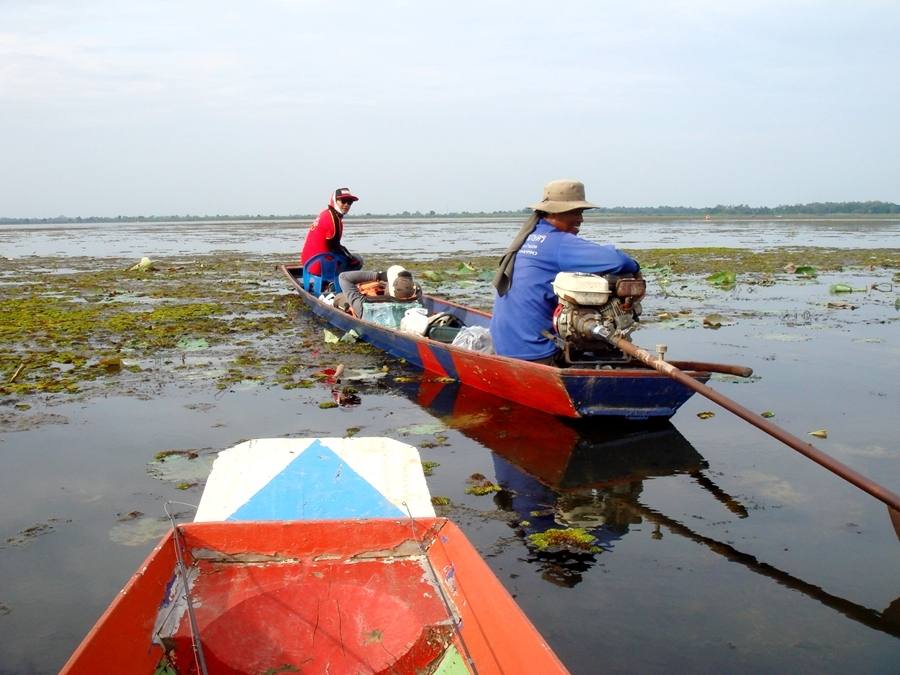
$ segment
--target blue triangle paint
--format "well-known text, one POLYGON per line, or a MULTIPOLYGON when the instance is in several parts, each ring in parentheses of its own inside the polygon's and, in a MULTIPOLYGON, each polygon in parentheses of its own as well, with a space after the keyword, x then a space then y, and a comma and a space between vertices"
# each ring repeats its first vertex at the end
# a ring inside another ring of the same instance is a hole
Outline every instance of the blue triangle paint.
POLYGON ((403 512, 335 453, 317 439, 229 517, 228 521, 330 519, 404 516, 403 512))

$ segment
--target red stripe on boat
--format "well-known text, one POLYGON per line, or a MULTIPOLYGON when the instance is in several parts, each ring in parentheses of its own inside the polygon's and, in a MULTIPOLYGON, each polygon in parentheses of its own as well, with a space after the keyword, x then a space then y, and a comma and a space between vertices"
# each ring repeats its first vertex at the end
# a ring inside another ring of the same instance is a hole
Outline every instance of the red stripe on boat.
POLYGON ((417 345, 418 352, 422 362, 423 369, 437 374, 441 376, 449 376, 449 374, 440 362, 428 344, 424 342, 418 342, 417 345))

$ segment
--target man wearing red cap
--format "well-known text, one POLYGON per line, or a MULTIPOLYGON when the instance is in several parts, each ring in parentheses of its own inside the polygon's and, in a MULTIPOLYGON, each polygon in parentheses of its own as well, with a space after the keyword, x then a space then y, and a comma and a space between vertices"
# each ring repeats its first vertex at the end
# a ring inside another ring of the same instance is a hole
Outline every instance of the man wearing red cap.
MULTIPOLYGON (((307 260, 318 254, 328 252, 346 260, 345 270, 357 270, 362 268, 363 262, 361 258, 350 253, 341 243, 341 239, 343 232, 343 217, 350 209, 353 202, 358 201, 358 197, 354 196, 349 188, 343 187, 334 191, 330 197, 328 207, 322 211, 310 227, 301 253, 301 264, 305 265, 307 260)), ((320 266, 315 262, 309 271, 314 274, 320 274, 320 266)))

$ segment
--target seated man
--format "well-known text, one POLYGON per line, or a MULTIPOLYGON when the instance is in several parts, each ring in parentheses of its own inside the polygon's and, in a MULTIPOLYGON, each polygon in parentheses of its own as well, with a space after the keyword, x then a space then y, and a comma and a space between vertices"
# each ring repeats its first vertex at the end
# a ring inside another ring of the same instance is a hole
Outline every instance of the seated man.
POLYGON ((344 272, 339 275, 339 282, 342 292, 335 297, 334 305, 349 312, 358 318, 364 318, 367 303, 388 301, 407 302, 415 301, 422 293, 413 280, 411 273, 400 265, 393 265, 386 271, 367 271, 363 270, 344 272))
POLYGON ((639 272, 639 263, 613 245, 601 245, 577 237, 585 210, 598 207, 586 201, 583 183, 570 180, 556 180, 545 185, 543 201, 531 207, 535 212, 524 225, 500 262, 500 268, 493 282, 497 290, 490 329, 494 347, 497 354, 556 366, 559 349, 544 333, 552 332, 553 314, 558 302, 551 285, 558 272, 577 272, 626 274, 639 272))
MULTIPOLYGON (((328 252, 345 260, 344 269, 357 270, 362 268, 363 262, 361 258, 352 254, 342 245, 341 240, 343 232, 343 218, 349 211, 353 202, 357 201, 358 197, 354 196, 348 188, 339 188, 332 193, 327 207, 319 215, 311 225, 305 240, 301 255, 301 264, 305 265, 308 260, 318 254, 328 252)), ((317 261, 309 270, 311 274, 320 274, 320 266, 317 261)))

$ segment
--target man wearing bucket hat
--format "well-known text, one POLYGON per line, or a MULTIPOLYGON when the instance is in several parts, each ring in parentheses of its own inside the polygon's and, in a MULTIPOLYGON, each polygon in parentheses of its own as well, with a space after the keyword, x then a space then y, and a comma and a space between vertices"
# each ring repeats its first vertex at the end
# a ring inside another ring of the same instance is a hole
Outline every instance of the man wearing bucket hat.
POLYGON ((556 363, 559 348, 544 334, 552 329, 552 316, 558 302, 552 288, 552 282, 558 272, 577 272, 625 274, 639 272, 639 263, 613 245, 601 245, 578 237, 584 210, 597 207, 586 200, 583 182, 572 180, 555 180, 545 185, 542 201, 530 207, 534 212, 520 230, 502 258, 493 283, 497 290, 490 329, 494 350, 498 354, 551 365, 556 363))
MULTIPOLYGON (((330 196, 328 206, 318 216, 309 229, 301 254, 301 264, 305 265, 307 260, 318 254, 328 252, 344 260, 344 269, 351 270, 357 270, 362 268, 363 262, 361 258, 352 254, 342 245, 341 240, 343 232, 343 216, 347 214, 353 202, 358 201, 358 197, 354 196, 348 187, 337 188, 330 196)), ((311 274, 320 274, 320 266, 317 261, 310 269, 311 274)))

